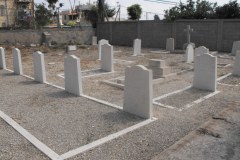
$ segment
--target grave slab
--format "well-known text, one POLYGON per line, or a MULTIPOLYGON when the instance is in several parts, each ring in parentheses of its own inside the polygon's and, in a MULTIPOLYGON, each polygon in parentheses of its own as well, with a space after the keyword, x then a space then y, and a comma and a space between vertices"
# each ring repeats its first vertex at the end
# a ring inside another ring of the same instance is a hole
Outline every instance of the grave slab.
POLYGON ((22 64, 21 53, 19 49, 15 48, 12 49, 13 59, 13 69, 15 74, 22 75, 23 73, 22 64))
POLYGON ((193 87, 196 88, 203 90, 216 91, 217 87, 217 57, 215 57, 209 54, 202 54, 204 55, 197 56, 194 65, 194 74, 193 87))
POLYGON ((42 54, 40 51, 36 51, 38 52, 33 53, 34 69, 34 79, 39 82, 44 83, 46 83, 46 79, 45 64, 43 52, 42 54))
POLYGON ((141 39, 135 39, 133 43, 133 51, 134 49, 133 54, 134 56, 138 56, 141 55, 141 39))
POLYGON ((6 64, 5 53, 5 49, 2 47, 0 47, 0 69, 6 69, 6 64))
POLYGON ((233 75, 240 76, 240 51, 239 49, 236 53, 236 56, 233 68, 233 75))

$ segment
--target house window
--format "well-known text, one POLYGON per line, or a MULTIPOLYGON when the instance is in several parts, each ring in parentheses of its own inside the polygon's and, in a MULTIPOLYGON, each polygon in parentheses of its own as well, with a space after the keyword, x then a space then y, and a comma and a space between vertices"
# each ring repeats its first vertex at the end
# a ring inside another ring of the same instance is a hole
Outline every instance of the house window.
POLYGON ((67 16, 65 15, 64 14, 64 19, 67 20, 67 16))
POLYGON ((5 9, 4 5, 0 5, 0 16, 5 16, 5 9))

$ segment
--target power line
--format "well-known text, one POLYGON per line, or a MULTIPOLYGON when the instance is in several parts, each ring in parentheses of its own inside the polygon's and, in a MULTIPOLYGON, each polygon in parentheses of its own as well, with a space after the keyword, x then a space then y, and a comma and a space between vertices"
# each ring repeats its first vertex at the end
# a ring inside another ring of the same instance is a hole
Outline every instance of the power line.
POLYGON ((143 0, 145 1, 158 3, 172 5, 176 5, 179 3, 176 2, 164 0, 143 0))

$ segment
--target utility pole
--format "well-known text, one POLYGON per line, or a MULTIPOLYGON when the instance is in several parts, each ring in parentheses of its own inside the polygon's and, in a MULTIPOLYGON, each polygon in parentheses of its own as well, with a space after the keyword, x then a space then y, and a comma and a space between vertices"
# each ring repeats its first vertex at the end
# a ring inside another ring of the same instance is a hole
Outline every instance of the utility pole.
POLYGON ((121 9, 121 5, 119 3, 119 21, 120 21, 121 9))

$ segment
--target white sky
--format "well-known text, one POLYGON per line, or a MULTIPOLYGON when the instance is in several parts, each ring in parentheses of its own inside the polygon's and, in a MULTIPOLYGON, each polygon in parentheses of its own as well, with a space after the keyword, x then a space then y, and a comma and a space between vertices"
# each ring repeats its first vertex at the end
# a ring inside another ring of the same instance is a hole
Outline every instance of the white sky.
MULTIPOLYGON (((174 6, 175 5, 164 4, 152 2, 150 2, 143 0, 106 0, 107 3, 111 6, 117 6, 117 2, 119 2, 121 6, 124 6, 121 9, 121 16, 125 18, 127 18, 127 12, 125 7, 127 7, 133 4, 140 4, 143 10, 144 11, 146 11, 146 12, 143 12, 141 19, 146 19, 146 13, 147 12, 151 12, 152 13, 148 13, 148 19, 152 19, 155 13, 159 14, 159 15, 162 20, 163 16, 163 15, 160 14, 164 14, 164 10, 166 10, 174 6)), ((70 7, 69 0, 59 0, 60 3, 64 3, 64 5, 63 9, 69 9, 70 7)), ((224 4, 229 2, 229 0, 207 0, 214 3, 217 2, 219 6, 220 5, 224 4)), ((91 3, 97 1, 95 0, 76 0, 76 4, 80 4, 78 3, 84 4, 90 1, 91 3)), ((39 3, 46 2, 46 0, 35 0, 35 3, 39 3)), ((180 2, 180 0, 167 0, 168 1, 176 2, 180 2)), ((184 4, 186 1, 187 0, 181 0, 184 4)), ((70 0, 72 3, 73 5, 74 0, 70 0)))

